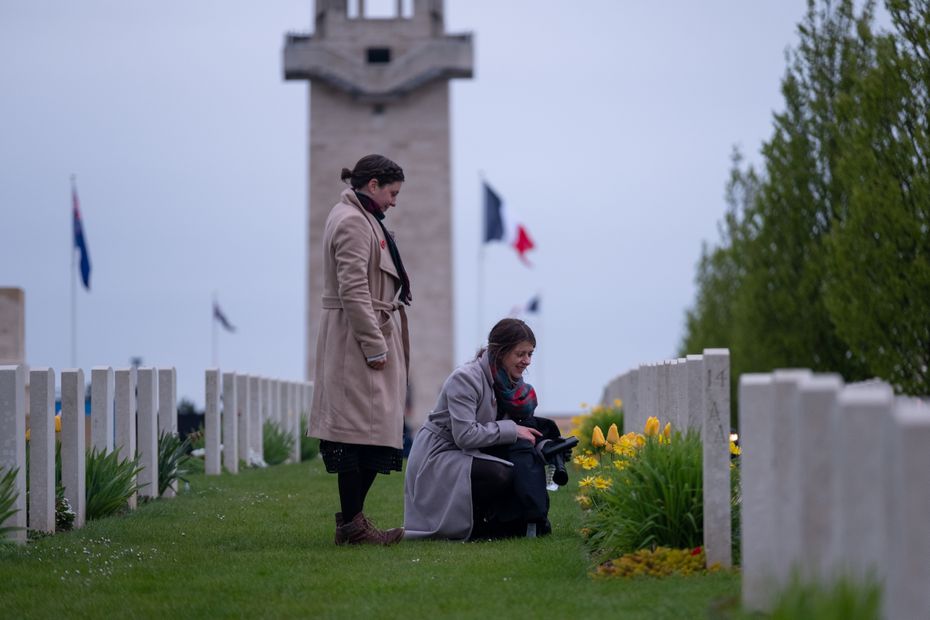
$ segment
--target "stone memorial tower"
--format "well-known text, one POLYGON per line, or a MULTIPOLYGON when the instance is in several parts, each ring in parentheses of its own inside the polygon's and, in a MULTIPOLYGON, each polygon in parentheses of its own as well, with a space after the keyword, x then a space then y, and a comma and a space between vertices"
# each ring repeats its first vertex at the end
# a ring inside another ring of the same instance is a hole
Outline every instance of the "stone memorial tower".
POLYGON ((317 0, 313 34, 287 34, 284 52, 284 77, 288 80, 309 80, 309 205, 306 375, 313 378, 322 286, 322 234, 327 215, 345 186, 339 178, 342 167, 351 168, 360 157, 373 152, 385 155, 403 167, 406 179, 395 208, 390 211, 384 225, 394 232, 411 282, 414 300, 409 312, 411 340, 410 380, 411 388, 410 414, 416 427, 424 420, 453 364, 452 274, 449 79, 472 77, 473 53, 471 35, 447 35, 444 31, 443 0, 397 0, 393 17, 369 17, 363 0, 317 0))

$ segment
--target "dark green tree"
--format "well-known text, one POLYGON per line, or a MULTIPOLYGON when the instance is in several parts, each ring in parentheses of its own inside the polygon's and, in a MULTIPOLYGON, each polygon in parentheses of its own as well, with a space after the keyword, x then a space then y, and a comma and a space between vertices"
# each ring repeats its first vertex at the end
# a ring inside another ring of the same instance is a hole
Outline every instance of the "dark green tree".
POLYGON ((861 35, 872 40, 870 66, 839 100, 838 113, 845 130, 839 137, 838 181, 848 188, 846 208, 832 230, 827 244, 830 266, 824 300, 837 331, 857 357, 867 360, 871 373, 892 383, 898 391, 914 394, 930 394, 930 230, 930 172, 928 168, 930 142, 930 5, 927 1, 891 0, 886 5, 893 21, 893 32, 873 38, 864 28, 861 35))

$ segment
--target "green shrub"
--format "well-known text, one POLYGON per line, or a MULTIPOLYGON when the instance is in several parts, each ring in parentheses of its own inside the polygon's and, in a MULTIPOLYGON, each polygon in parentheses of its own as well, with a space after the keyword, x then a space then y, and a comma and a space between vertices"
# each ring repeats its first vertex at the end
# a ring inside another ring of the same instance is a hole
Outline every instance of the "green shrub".
POLYGON ((117 451, 107 453, 93 448, 86 454, 86 516, 88 520, 103 518, 116 513, 126 506, 129 499, 139 488, 136 482, 136 475, 142 470, 136 459, 120 459, 117 451))
POLYGON ((873 580, 863 584, 857 584, 844 579, 831 586, 815 585, 803 585, 795 579, 788 588, 777 596, 770 620, 876 620, 880 619, 881 589, 873 580))
MULTIPOLYGON (((623 416, 622 403, 617 399, 612 406, 597 405, 591 408, 589 412, 572 418, 573 428, 570 434, 578 438, 579 444, 575 450, 575 454, 581 454, 588 450, 593 450, 591 439, 594 427, 599 426, 603 434, 606 435, 611 424, 617 424, 618 432, 623 433, 623 416)), ((633 429, 639 432, 643 429, 633 429)))
POLYGON ((319 453, 319 439, 307 436, 308 424, 305 418, 302 418, 301 423, 301 460, 302 462, 314 459, 319 453))
POLYGON ((280 429, 276 423, 266 420, 263 426, 263 449, 265 462, 269 465, 276 465, 282 463, 289 458, 294 446, 294 439, 292 435, 280 429))
POLYGON ((702 445, 699 434, 673 432, 669 440, 661 435, 647 436, 642 446, 630 456, 621 460, 624 465, 621 470, 611 464, 600 468, 598 478, 604 488, 593 491, 583 521, 588 543, 595 556, 613 557, 642 549, 661 546, 677 549, 693 549, 702 545, 703 532, 702 479, 702 445))
POLYGON ((18 468, 14 468, 8 470, 0 469, 0 503, 0 543, 6 542, 8 534, 23 529, 15 526, 3 526, 2 524, 9 518, 16 514, 20 510, 15 507, 18 496, 18 492, 15 485, 18 468))
POLYGON ((177 434, 164 431, 158 437, 158 466, 159 496, 162 496, 171 484, 178 480, 188 482, 186 476, 192 474, 190 450, 191 435, 182 441, 177 434))

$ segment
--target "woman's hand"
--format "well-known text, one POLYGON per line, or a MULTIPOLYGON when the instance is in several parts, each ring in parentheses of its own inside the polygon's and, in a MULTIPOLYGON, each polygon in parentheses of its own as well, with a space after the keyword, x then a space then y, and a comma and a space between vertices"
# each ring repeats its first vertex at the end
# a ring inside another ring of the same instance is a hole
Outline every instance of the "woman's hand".
POLYGON ((370 368, 377 370, 383 370, 386 365, 386 359, 382 359, 374 361, 368 361, 367 364, 370 368))
POLYGON ((529 441, 531 445, 535 445, 537 438, 542 436, 542 433, 534 429, 527 427, 517 425, 517 439, 524 439, 529 441))

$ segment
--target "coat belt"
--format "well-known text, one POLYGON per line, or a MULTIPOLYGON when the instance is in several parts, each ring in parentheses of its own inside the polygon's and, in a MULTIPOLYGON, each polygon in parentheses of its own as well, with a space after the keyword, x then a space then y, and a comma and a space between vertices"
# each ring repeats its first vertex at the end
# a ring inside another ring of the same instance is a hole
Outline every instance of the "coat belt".
MULTIPOLYGON (((405 305, 399 301, 387 302, 377 299, 371 299, 372 308, 377 311, 382 311, 389 312, 398 311, 401 319, 401 331, 403 351, 406 372, 409 380, 409 360, 410 356, 409 329, 407 315, 405 309, 405 305)), ((324 295, 322 298, 322 309, 343 309, 342 299, 337 296, 330 296, 324 295)))

